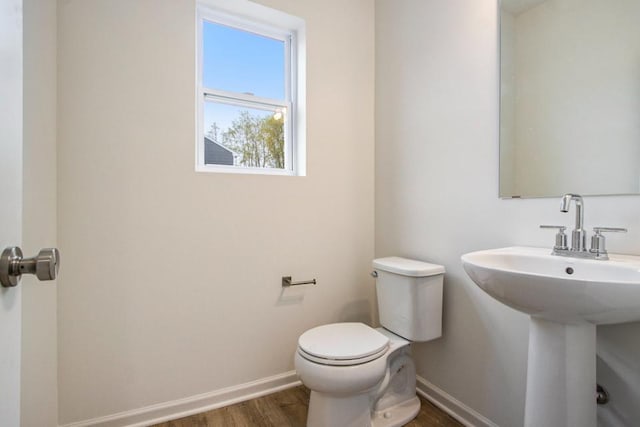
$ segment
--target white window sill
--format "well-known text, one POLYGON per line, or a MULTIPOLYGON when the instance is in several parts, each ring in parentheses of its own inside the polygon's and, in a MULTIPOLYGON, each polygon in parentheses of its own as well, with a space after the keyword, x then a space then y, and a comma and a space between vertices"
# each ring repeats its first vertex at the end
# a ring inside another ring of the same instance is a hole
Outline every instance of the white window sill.
POLYGON ((247 174, 250 175, 269 175, 292 176, 304 176, 298 174, 291 170, 253 167, 230 166, 218 165, 196 165, 196 172, 211 173, 247 174))

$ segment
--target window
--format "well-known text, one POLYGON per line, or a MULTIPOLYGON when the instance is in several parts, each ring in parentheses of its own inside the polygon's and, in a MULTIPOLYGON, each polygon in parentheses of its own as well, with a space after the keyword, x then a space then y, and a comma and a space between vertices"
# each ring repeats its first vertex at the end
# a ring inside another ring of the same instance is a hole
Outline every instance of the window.
POLYGON ((202 5, 198 6, 198 133, 196 170, 272 174, 304 175, 304 118, 301 105, 304 99, 304 77, 299 73, 301 52, 299 38, 303 25, 299 19, 250 2, 235 2, 242 10, 222 11, 202 5))

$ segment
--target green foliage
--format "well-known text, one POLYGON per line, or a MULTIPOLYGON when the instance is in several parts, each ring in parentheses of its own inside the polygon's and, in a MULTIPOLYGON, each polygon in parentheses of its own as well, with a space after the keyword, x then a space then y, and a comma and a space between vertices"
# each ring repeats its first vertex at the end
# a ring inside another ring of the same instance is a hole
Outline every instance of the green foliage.
POLYGON ((273 167, 281 169, 285 167, 284 162, 284 122, 283 118, 277 119, 272 116, 265 117, 261 124, 260 132, 262 139, 266 145, 271 158, 273 161, 273 167))
MULTIPOLYGON (((261 116, 253 115, 246 111, 241 111, 240 115, 233 121, 231 127, 222 133, 220 143, 234 152, 238 155, 237 164, 250 167, 277 168, 284 168, 284 119, 277 119, 272 116, 261 116)), ((210 134, 218 140, 217 133, 219 129, 214 122, 210 134)))

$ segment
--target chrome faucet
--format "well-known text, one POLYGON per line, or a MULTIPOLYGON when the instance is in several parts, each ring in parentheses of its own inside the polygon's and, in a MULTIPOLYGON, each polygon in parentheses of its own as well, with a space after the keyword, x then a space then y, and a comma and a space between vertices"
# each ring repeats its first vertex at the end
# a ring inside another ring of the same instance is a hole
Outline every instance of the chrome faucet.
POLYGON ((576 212, 575 227, 572 231, 571 240, 571 247, 567 247, 567 237, 564 232, 567 226, 543 225, 539 227, 546 228, 558 229, 556 236, 556 242, 553 248, 552 255, 605 260, 609 259, 605 246, 605 237, 601 234, 604 232, 626 232, 627 230, 623 228, 601 227, 594 227, 594 234, 591 239, 591 248, 587 251, 586 242, 587 233, 584 229, 584 202, 580 195, 569 193, 562 196, 560 211, 565 213, 569 211, 571 201, 574 201, 576 212))
POLYGON ((570 204, 573 199, 575 203, 576 214, 575 227, 572 233, 571 244, 570 251, 575 251, 582 252, 586 251, 586 232, 583 227, 584 225, 584 205, 582 197, 580 195, 568 193, 564 195, 562 199, 560 211, 566 213, 569 211, 570 204))

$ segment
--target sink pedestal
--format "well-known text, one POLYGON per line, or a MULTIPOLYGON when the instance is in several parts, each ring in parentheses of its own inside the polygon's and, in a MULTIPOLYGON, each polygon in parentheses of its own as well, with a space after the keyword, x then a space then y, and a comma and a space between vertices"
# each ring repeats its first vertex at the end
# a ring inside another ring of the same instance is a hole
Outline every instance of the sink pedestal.
POLYGON ((567 324, 559 323, 531 316, 529 336, 528 363, 525 414, 525 427, 538 427, 543 426, 566 427, 578 426, 585 427, 596 427, 597 423, 595 394, 596 386, 596 325, 589 323, 567 324))

